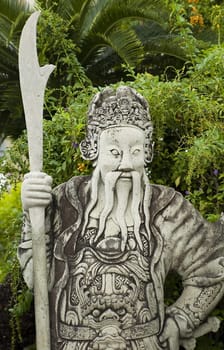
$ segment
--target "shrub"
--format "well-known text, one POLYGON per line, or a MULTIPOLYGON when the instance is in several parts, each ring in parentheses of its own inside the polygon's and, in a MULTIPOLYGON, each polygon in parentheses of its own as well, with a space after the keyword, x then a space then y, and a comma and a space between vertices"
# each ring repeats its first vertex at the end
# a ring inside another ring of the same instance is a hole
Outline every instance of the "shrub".
POLYGON ((15 187, 11 188, 11 190, 4 192, 0 198, 0 283, 10 271, 14 271, 17 264, 16 254, 15 254, 20 238, 21 233, 22 215, 21 203, 20 198, 20 186, 19 184, 15 187))

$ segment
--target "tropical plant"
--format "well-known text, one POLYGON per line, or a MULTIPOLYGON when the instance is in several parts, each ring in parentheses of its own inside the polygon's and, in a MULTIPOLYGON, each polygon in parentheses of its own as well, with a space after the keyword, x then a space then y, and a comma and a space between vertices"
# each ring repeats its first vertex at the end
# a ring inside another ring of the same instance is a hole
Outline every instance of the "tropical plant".
POLYGON ((95 82, 103 84, 118 80, 125 75, 120 63, 124 63, 129 67, 139 67, 139 69, 146 69, 153 57, 157 56, 157 65, 159 68, 161 57, 166 56, 175 57, 175 60, 186 61, 195 52, 196 44, 191 34, 190 26, 181 13, 181 8, 174 3, 163 0, 152 1, 138 0, 133 1, 109 0, 76 1, 58 1, 56 5, 53 1, 48 2, 48 6, 54 6, 54 12, 60 13, 60 16, 69 20, 71 37, 80 49, 78 56, 80 62, 84 66, 89 77, 95 82), (146 59, 143 64, 139 65, 144 57, 146 59))
POLYGON ((21 31, 25 21, 33 9, 34 1, 28 0, 21 1, 19 0, 1 0, 0 15, 0 139, 7 135, 18 136, 24 127, 24 121, 22 117, 22 106, 19 87, 17 55, 18 57, 18 44, 21 31))
MULTIPOLYGON (((195 45, 192 41, 189 27, 186 22, 180 20, 181 14, 177 7, 173 8, 164 0, 151 1, 145 0, 88 0, 56 1, 51 0, 47 1, 39 1, 38 5, 42 12, 38 27, 38 48, 40 63, 55 63, 57 67, 49 82, 52 98, 60 98, 63 94, 64 86, 72 86, 74 91, 90 84, 104 84, 120 80, 121 77, 127 80, 127 71, 138 66, 140 70, 145 69, 154 55, 169 55, 182 62, 190 58, 195 50, 195 45), (145 56, 144 64, 140 65, 145 56)), ((34 10, 34 6, 15 6, 19 1, 5 1, 8 5, 2 15, 0 24, 3 38, 2 43, 2 71, 1 75, 2 81, 1 89, 0 110, 1 130, 6 134, 18 135, 24 127, 24 120, 22 114, 20 92, 19 93, 17 60, 18 48, 18 38, 25 20, 30 12, 34 10), (8 61, 6 55, 10 56, 8 61)), ((155 61, 151 65, 159 67, 161 56, 156 65, 155 61)), ((63 101, 64 106, 67 101, 63 101)))
MULTIPOLYGON (((223 80, 224 68, 222 60, 224 49, 220 46, 206 51, 196 61, 187 78, 182 72, 176 73, 177 77, 173 81, 161 80, 157 77, 147 74, 132 75, 133 82, 125 82, 142 94, 149 102, 154 125, 155 154, 153 164, 148 170, 150 177, 153 182, 175 187, 184 194, 188 195, 198 209, 208 218, 215 219, 219 217, 224 198, 223 191, 224 143, 223 134, 224 97, 223 80)), ((98 89, 92 87, 84 88, 75 94, 72 88, 64 89, 67 107, 57 106, 58 101, 52 99, 52 95, 47 95, 47 104, 50 110, 56 111, 50 120, 44 122, 45 171, 53 176, 56 185, 79 173, 87 173, 90 168, 89 164, 82 161, 78 148, 78 144, 83 137, 87 107, 91 97, 98 89)), ((12 179, 19 181, 22 174, 28 172, 27 149, 24 136, 14 144, 13 149, 7 153, 0 167, 0 171, 11 174, 12 179)))
POLYGON ((155 1, 136 0, 132 1, 128 0, 123 1, 119 0, 69 1, 62 1, 58 0, 56 4, 54 1, 48 1, 47 8, 51 8, 63 18, 69 21, 70 32, 70 36, 80 49, 78 56, 82 65, 86 67, 94 65, 98 57, 110 47, 127 65, 134 66, 142 59, 144 53, 142 43, 138 38, 132 24, 151 21, 151 22, 160 24, 160 27, 167 27, 168 23, 169 13, 168 9, 165 5, 164 1, 159 0, 155 1), (158 7, 163 8, 158 14, 158 7))
POLYGON ((22 216, 21 210, 20 191, 20 186, 18 185, 9 191, 5 191, 0 198, 0 261, 0 281, 1 283, 11 270, 12 271, 17 263, 15 252, 17 246, 19 241, 21 228, 22 216))

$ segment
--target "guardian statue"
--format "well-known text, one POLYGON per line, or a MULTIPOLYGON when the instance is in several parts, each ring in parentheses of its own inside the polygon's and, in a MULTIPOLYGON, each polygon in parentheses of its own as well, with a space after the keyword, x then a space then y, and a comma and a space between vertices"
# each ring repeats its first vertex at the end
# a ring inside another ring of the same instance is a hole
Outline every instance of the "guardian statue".
POLYGON ((31 289, 33 284, 31 231, 28 210, 35 206, 46 207, 46 245, 48 265, 52 350, 179 350, 180 344, 189 350, 194 349, 196 337, 216 328, 217 318, 207 318, 223 295, 224 289, 224 241, 222 232, 216 225, 206 222, 196 209, 174 189, 158 185, 150 184, 144 166, 152 160, 153 150, 152 134, 153 130, 147 101, 134 90, 123 85, 116 90, 107 88, 95 96, 89 106, 86 138, 81 142, 80 147, 83 158, 92 161, 94 169, 91 176, 77 176, 51 190, 51 178, 45 173, 31 172, 25 176, 22 189, 22 199, 24 211, 24 225, 22 239, 18 253, 25 281, 31 289), (174 270, 182 277, 183 291, 174 304, 167 307, 164 302, 164 285, 168 272, 174 270))

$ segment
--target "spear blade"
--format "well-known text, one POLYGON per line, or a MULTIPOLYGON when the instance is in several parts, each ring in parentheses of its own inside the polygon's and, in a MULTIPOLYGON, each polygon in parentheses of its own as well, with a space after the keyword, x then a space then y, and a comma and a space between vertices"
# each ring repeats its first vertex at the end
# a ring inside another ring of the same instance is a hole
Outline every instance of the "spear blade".
POLYGON ((43 113, 44 93, 47 81, 51 73, 55 67, 54 65, 46 65, 40 68, 39 64, 36 45, 36 28, 38 19, 40 15, 40 10, 32 14, 28 19, 23 29, 20 40, 19 51, 19 67, 20 83, 27 130, 29 151, 30 167, 31 171, 42 171, 43 159, 42 152, 43 146, 42 126, 43 120, 43 113))

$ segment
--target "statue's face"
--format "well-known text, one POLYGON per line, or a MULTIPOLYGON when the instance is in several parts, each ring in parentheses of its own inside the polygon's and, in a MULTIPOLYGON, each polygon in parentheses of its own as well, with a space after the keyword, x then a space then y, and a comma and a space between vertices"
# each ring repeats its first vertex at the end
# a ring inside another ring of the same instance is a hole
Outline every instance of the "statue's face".
POLYGON ((110 172, 117 171, 122 172, 120 179, 127 180, 131 177, 130 171, 136 171, 142 174, 144 167, 144 157, 145 153, 144 151, 145 137, 144 133, 140 128, 128 126, 124 127, 115 127, 107 129, 102 132, 100 136, 99 143, 99 148, 98 165, 100 169, 102 178, 104 180, 107 173, 110 172))

